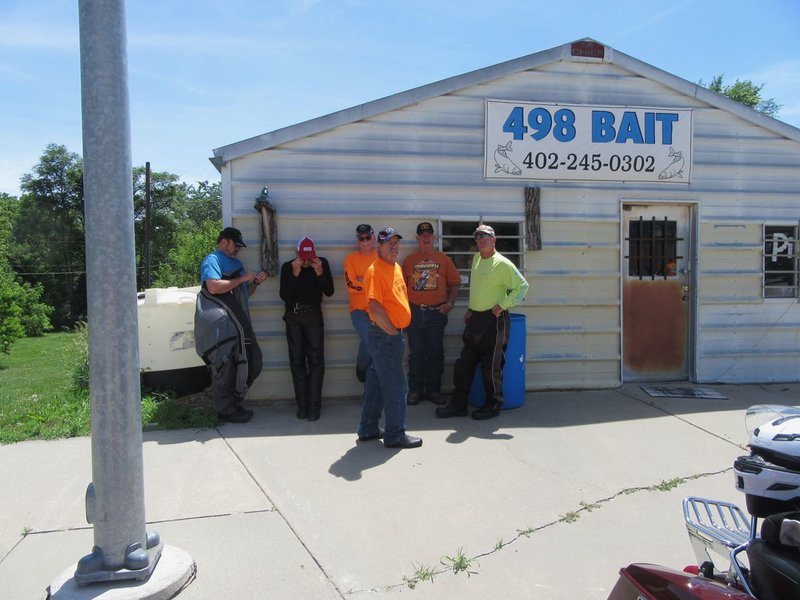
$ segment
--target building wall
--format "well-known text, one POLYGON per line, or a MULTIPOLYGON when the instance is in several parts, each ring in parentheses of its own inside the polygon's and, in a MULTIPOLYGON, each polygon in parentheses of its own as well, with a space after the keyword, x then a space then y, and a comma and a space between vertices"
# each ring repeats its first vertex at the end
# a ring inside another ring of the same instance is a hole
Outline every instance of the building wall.
MULTIPOLYGON (((524 185, 540 186, 543 249, 524 255, 524 274, 532 285, 526 302, 515 310, 527 315, 527 389, 609 387, 620 385, 620 201, 697 202, 699 223, 696 322, 697 381, 796 381, 800 372, 800 311, 796 300, 761 300, 761 228, 764 220, 798 220, 800 204, 800 146, 723 111, 609 63, 560 61, 434 98, 231 160, 221 168, 226 221, 241 229, 250 247, 241 255, 246 264, 256 265, 260 225, 252 204, 264 185, 277 211, 281 263, 292 258, 296 241, 305 234, 313 238, 333 270, 337 292, 323 302, 326 325, 326 396, 357 395, 362 388, 353 375, 357 339, 350 323, 342 271, 343 257, 354 248, 354 227, 366 221, 377 230, 391 224, 404 235, 400 259, 415 249, 414 227, 421 220, 483 219, 488 223, 524 219, 524 185), (693 180, 691 185, 546 182, 486 182, 483 178, 484 99, 680 108, 694 108, 693 180)), ((265 369, 252 394, 263 399, 292 396, 277 277, 261 287, 252 300, 253 321, 265 355, 265 369)), ((450 388, 452 364, 459 352, 463 305, 451 312, 447 333, 445 386, 450 388)))

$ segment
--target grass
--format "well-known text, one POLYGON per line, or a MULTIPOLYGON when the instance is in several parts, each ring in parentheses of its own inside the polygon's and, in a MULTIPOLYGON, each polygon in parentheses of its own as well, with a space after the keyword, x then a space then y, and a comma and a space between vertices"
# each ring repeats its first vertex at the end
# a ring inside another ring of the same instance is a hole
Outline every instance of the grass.
MULTIPOLYGON (((85 356, 85 333, 49 333, 42 337, 20 339, 13 344, 10 355, 0 354, 0 445, 31 439, 49 439, 89 435, 91 418, 89 394, 84 390, 75 389, 73 372, 85 356)), ((214 412, 203 406, 188 406, 167 393, 153 393, 142 398, 142 412, 143 426, 148 429, 176 429, 192 427, 213 427, 216 423, 214 412)))
POLYGON ((71 389, 71 372, 76 363, 77 335, 69 333, 50 333, 42 337, 19 339, 13 344, 10 355, 0 355, 0 443, 10 443, 30 439, 47 439, 85 435, 89 434, 90 411, 88 394, 71 389))

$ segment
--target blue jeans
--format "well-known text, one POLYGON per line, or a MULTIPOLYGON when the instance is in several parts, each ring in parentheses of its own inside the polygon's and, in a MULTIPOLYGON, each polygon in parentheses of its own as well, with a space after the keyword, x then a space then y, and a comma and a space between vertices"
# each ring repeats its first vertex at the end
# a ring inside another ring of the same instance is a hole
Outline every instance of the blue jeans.
POLYGON ((437 309, 431 310, 424 310, 412 303, 411 308, 412 318, 411 323, 407 330, 409 347, 409 390, 421 395, 425 393, 440 393, 442 373, 444 365, 444 348, 443 343, 444 331, 448 321, 448 317, 437 309))
POLYGON ((385 412, 385 426, 384 443, 397 442, 405 436, 407 382, 403 366, 403 357, 405 346, 405 340, 402 334, 389 335, 376 325, 371 323, 368 330, 368 345, 372 361, 367 370, 361 420, 358 430, 359 437, 371 436, 378 433, 378 426, 381 414, 385 412))
POLYGON ((358 335, 360 340, 356 362, 356 365, 359 370, 366 372, 371 359, 368 347, 368 331, 370 324, 370 318, 368 312, 364 310, 354 310, 350 312, 352 324, 358 335))

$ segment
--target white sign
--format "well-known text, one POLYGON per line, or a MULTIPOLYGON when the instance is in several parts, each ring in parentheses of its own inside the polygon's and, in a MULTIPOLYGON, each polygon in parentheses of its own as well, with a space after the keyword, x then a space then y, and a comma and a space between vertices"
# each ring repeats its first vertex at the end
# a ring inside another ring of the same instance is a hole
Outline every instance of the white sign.
POLYGON ((634 181, 687 184, 691 181, 692 151, 692 110, 532 103, 486 100, 484 177, 491 180, 612 181, 634 181))

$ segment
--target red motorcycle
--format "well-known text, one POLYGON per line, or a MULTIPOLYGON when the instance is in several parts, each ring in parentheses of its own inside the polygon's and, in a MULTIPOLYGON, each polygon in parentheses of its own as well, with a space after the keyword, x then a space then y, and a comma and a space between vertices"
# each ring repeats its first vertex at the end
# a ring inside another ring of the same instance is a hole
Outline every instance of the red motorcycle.
POLYGON ((750 455, 738 457, 734 463, 735 486, 744 493, 750 518, 736 504, 693 497, 683 500, 684 519, 697 562, 681 571, 656 565, 635 563, 621 569, 619 578, 607 600, 800 600, 800 408, 761 404, 747 410, 745 419, 750 438, 750 455))

